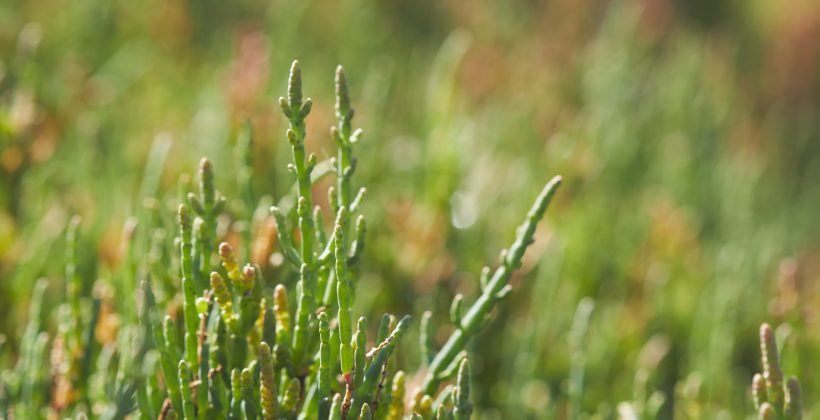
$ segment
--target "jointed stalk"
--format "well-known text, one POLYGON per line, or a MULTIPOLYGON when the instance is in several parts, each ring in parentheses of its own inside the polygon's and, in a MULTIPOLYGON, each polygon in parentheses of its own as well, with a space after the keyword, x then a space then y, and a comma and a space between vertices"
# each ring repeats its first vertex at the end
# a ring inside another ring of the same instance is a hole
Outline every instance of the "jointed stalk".
POLYGON ((279 102, 283 112, 289 121, 289 127, 286 133, 292 150, 293 163, 290 167, 291 171, 296 175, 299 194, 298 209, 301 234, 301 260, 306 265, 310 274, 314 268, 313 241, 314 236, 312 214, 312 192, 311 173, 317 162, 316 155, 312 154, 306 159, 304 144, 306 133, 304 120, 310 112, 312 105, 310 98, 302 102, 302 87, 301 72, 298 61, 294 61, 291 66, 287 98, 280 98, 279 102))
POLYGON ((536 226, 544 214, 554 194, 561 182, 561 177, 557 176, 548 183, 536 199, 528 214, 524 224, 518 229, 516 239, 503 257, 501 264, 496 270, 483 289, 482 293, 462 318, 460 324, 451 335, 445 344, 432 360, 422 386, 422 393, 432 396, 436 391, 441 381, 441 374, 452 363, 459 352, 465 347, 467 343, 485 324, 487 318, 498 299, 504 296, 507 291, 509 280, 512 274, 521 264, 525 250, 533 241, 536 226))
POLYGON ((348 277, 347 264, 347 256, 344 244, 344 239, 341 226, 337 225, 334 232, 334 241, 335 247, 337 294, 338 306, 338 316, 340 339, 341 368, 346 382, 350 382, 350 374, 353 368, 352 332, 351 295, 351 285, 348 277))
POLYGON ((178 209, 178 223, 180 227, 181 242, 180 245, 183 303, 183 309, 185 328, 185 352, 190 371, 197 372, 198 368, 197 341, 196 333, 199 325, 195 304, 195 288, 193 282, 192 241, 192 229, 188 206, 181 204, 178 209))

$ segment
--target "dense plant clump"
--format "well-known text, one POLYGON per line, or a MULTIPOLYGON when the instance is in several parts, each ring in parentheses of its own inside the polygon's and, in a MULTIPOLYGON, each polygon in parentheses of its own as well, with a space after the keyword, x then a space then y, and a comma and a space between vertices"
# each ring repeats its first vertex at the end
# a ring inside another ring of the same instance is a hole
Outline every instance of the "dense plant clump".
MULTIPOLYGON (((198 193, 183 191, 184 202, 178 205, 173 252, 166 252, 164 229, 155 229, 146 255, 133 255, 134 261, 143 261, 133 314, 129 314, 128 296, 113 296, 101 283, 94 286, 76 273, 79 218, 72 219, 66 234, 65 303, 58 308, 59 329, 51 338, 42 318, 49 312, 42 304, 47 282, 37 282, 31 304, 29 322, 20 340, 20 356, 14 369, 4 371, 0 385, 0 409, 7 418, 86 416, 115 419, 137 412, 140 418, 321 419, 416 419, 469 419, 473 413, 467 345, 485 326, 495 305, 512 291, 510 279, 534 239, 535 229, 562 179, 556 176, 541 190, 510 248, 502 252, 498 268, 482 271, 480 294, 470 306, 461 294, 453 300, 450 315, 453 331, 442 348, 436 350, 430 312, 421 317, 421 369, 410 376, 390 359, 412 323, 410 316, 383 315, 371 336, 367 317, 355 317, 352 309, 361 280, 362 255, 366 241, 366 223, 359 211, 366 189, 355 190, 352 183, 357 163, 352 150, 363 134, 352 126, 353 115, 343 68, 336 70, 336 125, 330 130, 337 147, 337 156, 326 163, 305 150, 306 120, 313 104, 303 97, 299 63, 292 63, 287 93, 278 103, 289 123, 286 135, 293 155, 288 170, 297 178, 293 194, 271 207, 280 251, 297 282, 287 287, 287 278, 266 279, 258 266, 244 262, 217 227, 227 208, 227 200, 216 191, 214 168, 208 159, 200 161, 198 193), (328 203, 336 217, 328 230, 322 218, 322 209, 314 203, 313 182, 335 169, 336 184, 328 190, 328 203), (116 334, 100 346, 97 336, 116 334)), ((239 173, 243 182, 249 182, 253 174, 249 164, 239 173)), ((248 154, 251 135, 248 127, 243 139, 248 154)), ((248 234, 244 246, 250 247, 248 234)))
MULTIPOLYGON (((323 315, 333 364, 324 383, 344 401, 337 289, 315 291, 300 363, 295 358, 303 240, 312 241, 315 271, 305 284, 336 276, 333 240, 340 190, 351 204, 368 187, 342 226, 350 283, 350 348, 355 369, 357 318, 366 316, 366 351, 376 346, 383 313, 412 317, 389 357, 384 385, 407 416, 457 383, 457 362, 468 354, 474 419, 739 419, 784 411, 789 375, 799 376, 804 418, 820 417, 820 332, 818 315, 820 262, 820 36, 820 1, 761 2, 610 1, 586 7, 576 1, 476 2, 269 1, 209 2, 167 1, 136 8, 129 2, 37 0, 0 2, 0 327, 0 418, 122 418, 174 416, 189 391, 196 416, 203 401, 228 406, 242 399, 242 371, 255 359, 262 387, 262 360, 307 367, 305 391, 318 381, 323 315), (303 141, 305 167, 316 153, 308 197, 314 234, 303 239, 299 210, 298 169, 277 98, 286 94, 292 56, 300 56, 305 96, 313 96, 303 141), (520 267, 507 281, 514 291, 498 302, 493 287, 480 288, 483 265, 492 261, 483 283, 488 286, 498 266, 497 251, 508 246, 539 189, 553 172, 564 179, 520 267), (343 121, 335 116, 332 71, 343 61, 356 111, 349 132, 365 126, 364 137, 341 150, 327 129, 343 121), (783 405, 769 400, 756 332, 765 319, 775 332, 783 380, 783 405), (183 295, 179 204, 185 204, 190 228, 192 301, 183 295), (276 308, 287 307, 289 337, 276 341, 276 308), (478 300, 492 306, 492 323, 466 315, 478 300), (247 325, 255 310, 256 281, 261 284, 260 323, 247 325), (281 246, 273 207, 278 208, 290 247, 281 246), (222 267, 221 242, 232 250, 235 270, 222 267), (354 251, 359 215, 366 216, 363 246, 354 251), (752 383, 756 372, 766 399, 755 407, 752 383), (179 360, 186 360, 190 388, 180 389, 179 360), (199 388, 228 391, 203 396, 199 388), (438 388, 425 399, 424 384, 438 388), (274 339, 264 337, 265 317, 274 339), (451 375, 438 381, 432 369, 451 375)), ((277 399, 259 397, 259 409, 283 410, 288 381, 305 373, 274 370, 277 399)))

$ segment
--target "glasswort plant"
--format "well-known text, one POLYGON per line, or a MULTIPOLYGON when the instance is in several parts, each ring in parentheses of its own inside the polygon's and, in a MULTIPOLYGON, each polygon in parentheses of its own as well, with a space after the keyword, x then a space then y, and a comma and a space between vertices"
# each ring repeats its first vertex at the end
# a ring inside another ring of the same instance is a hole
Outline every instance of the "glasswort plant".
MULTIPOLYGON (((198 170, 198 193, 183 191, 184 202, 177 206, 175 247, 177 280, 165 285, 162 227, 155 227, 146 254, 147 267, 141 268, 137 319, 120 329, 114 341, 101 343, 93 336, 112 307, 102 291, 91 292, 77 271, 78 218, 71 221, 66 233, 66 304, 60 308, 61 322, 56 339, 50 340, 41 318, 45 282, 37 283, 29 321, 21 342, 22 356, 13 370, 4 371, 0 388, 0 404, 4 418, 33 418, 47 415, 119 418, 135 412, 141 418, 226 419, 469 419, 473 413, 467 345, 489 321, 492 309, 511 292, 510 277, 518 267, 562 178, 556 176, 541 191, 509 249, 502 252, 498 268, 481 272, 481 293, 470 306, 461 294, 452 301, 450 316, 454 331, 437 351, 429 311, 422 318, 422 368, 415 375, 421 385, 407 392, 410 376, 393 366, 392 356, 411 324, 411 316, 382 315, 375 337, 368 337, 368 319, 353 313, 366 238, 366 222, 360 211, 365 189, 354 190, 353 177, 358 163, 352 151, 362 137, 362 129, 353 129, 353 114, 344 69, 337 67, 335 78, 337 124, 330 130, 338 152, 329 162, 337 181, 328 191, 330 209, 336 218, 327 232, 313 196, 314 182, 319 176, 317 155, 306 151, 306 119, 312 110, 312 99, 303 97, 300 63, 292 62, 286 95, 278 103, 289 124, 285 134, 293 157, 287 169, 295 176, 294 206, 271 206, 279 249, 288 265, 281 279, 265 279, 259 266, 243 263, 218 228, 219 221, 229 210, 226 199, 216 191, 214 165, 203 157, 198 170), (288 271, 297 278, 294 286, 286 286, 288 271)), ((250 216, 251 132, 249 125, 242 130, 242 169, 238 179, 244 191, 242 216, 250 216)), ((245 231, 244 246, 251 246, 250 236, 245 231)))

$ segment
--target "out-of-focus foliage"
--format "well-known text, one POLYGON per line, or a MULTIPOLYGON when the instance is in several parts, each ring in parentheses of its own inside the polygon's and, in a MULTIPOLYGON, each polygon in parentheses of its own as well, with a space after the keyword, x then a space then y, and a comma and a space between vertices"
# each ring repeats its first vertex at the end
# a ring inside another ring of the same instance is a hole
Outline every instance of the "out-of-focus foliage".
MULTIPOLYGON (((510 2, 478 1, 217 1, 71 2, 10 0, 0 4, 0 326, 3 366, 13 366, 19 358, 35 281, 47 277, 43 308, 54 308, 67 291, 65 228, 74 213, 83 220, 76 248, 76 276, 101 307, 94 339, 109 345, 136 314, 135 290, 144 256, 129 251, 155 248, 152 277, 160 298, 178 288, 177 257, 169 252, 173 234, 156 240, 143 231, 129 247, 136 220, 150 219, 174 233, 173 216, 201 156, 209 156, 222 174, 238 174, 247 163, 255 173, 247 189, 238 175, 215 180, 231 214, 254 220, 253 226, 217 221, 219 233, 238 244, 251 228, 261 239, 241 257, 274 274, 283 261, 275 242, 274 221, 252 209, 285 196, 294 181, 277 170, 292 158, 275 98, 285 90, 289 61, 299 58, 315 101, 305 145, 323 160, 337 153, 327 128, 335 123, 330 70, 344 63, 367 141, 357 148, 359 182, 367 187, 368 243, 354 310, 375 320, 382 313, 434 313, 431 325, 444 325, 454 295, 478 296, 480 268, 513 239, 511 232, 547 175, 563 173, 565 184, 520 271, 510 280, 515 291, 469 348, 475 416, 485 418, 569 418, 579 415, 699 418, 754 415, 750 383, 760 367, 756 329, 764 319, 772 323, 783 355, 783 370, 800 377, 806 416, 820 413, 817 372, 820 255, 820 6, 811 0, 714 2, 673 0, 510 2), (254 123, 253 151, 240 157, 240 133, 246 117, 254 123)), ((397 354, 411 365, 424 363, 409 343, 420 335, 415 323, 397 354)), ((316 204, 329 208, 324 190, 334 181, 319 180, 314 195, 316 204)), ((47 310, 41 324, 50 332, 59 329, 60 314, 47 310)), ((444 326, 427 337, 440 347, 452 331, 444 326)))

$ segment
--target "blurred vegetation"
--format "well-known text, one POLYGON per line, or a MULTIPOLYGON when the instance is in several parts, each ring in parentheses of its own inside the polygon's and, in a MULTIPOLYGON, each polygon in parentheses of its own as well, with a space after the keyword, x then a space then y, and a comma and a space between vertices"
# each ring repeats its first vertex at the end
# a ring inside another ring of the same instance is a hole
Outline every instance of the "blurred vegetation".
MULTIPOLYGON (((481 418, 568 418, 580 411, 610 419, 631 410, 640 418, 740 418, 754 414, 750 383, 760 369, 756 330, 762 321, 774 324, 786 371, 801 377, 806 415, 820 414, 818 315, 820 263, 820 5, 810 0, 697 2, 680 0, 465 2, 343 0, 339 2, 145 0, 140 2, 78 0, 70 2, 9 0, 0 4, 0 332, 6 335, 5 363, 16 359, 35 279, 50 278, 45 302, 57 302, 64 293, 65 227, 73 214, 82 216, 77 271, 88 283, 101 278, 110 301, 126 319, 133 310, 135 261, 125 246, 137 220, 152 218, 170 227, 180 194, 201 156, 208 156, 221 174, 233 174, 241 167, 236 138, 246 117, 255 128, 252 189, 246 197, 233 177, 217 177, 217 188, 226 195, 269 203, 289 190, 293 179, 274 176, 290 157, 275 99, 284 89, 290 60, 301 60, 308 94, 316 99, 306 145, 323 160, 335 152, 327 129, 333 122, 331 68, 344 63, 357 104, 357 121, 365 130, 357 179, 369 188, 363 211, 369 221, 367 256, 355 310, 375 318, 383 312, 420 314, 427 309, 443 319, 455 293, 477 296, 480 268, 513 238, 512 231, 549 175, 562 173, 565 183, 513 283, 515 291, 470 349, 476 414, 481 418)), ((274 274, 278 265, 271 232, 267 243, 251 259, 274 274)), ((398 355, 417 365, 415 348, 406 340, 398 355)), ((249 226, 221 226, 227 238, 237 240, 249 226)), ((325 183, 319 182, 313 195, 326 208, 325 183)), ((229 203, 234 212, 250 211, 239 201, 229 203)), ((451 331, 434 331, 439 345, 451 331)), ((110 313, 113 328, 125 321, 110 313)), ((418 337, 417 323, 408 335, 418 337)))

